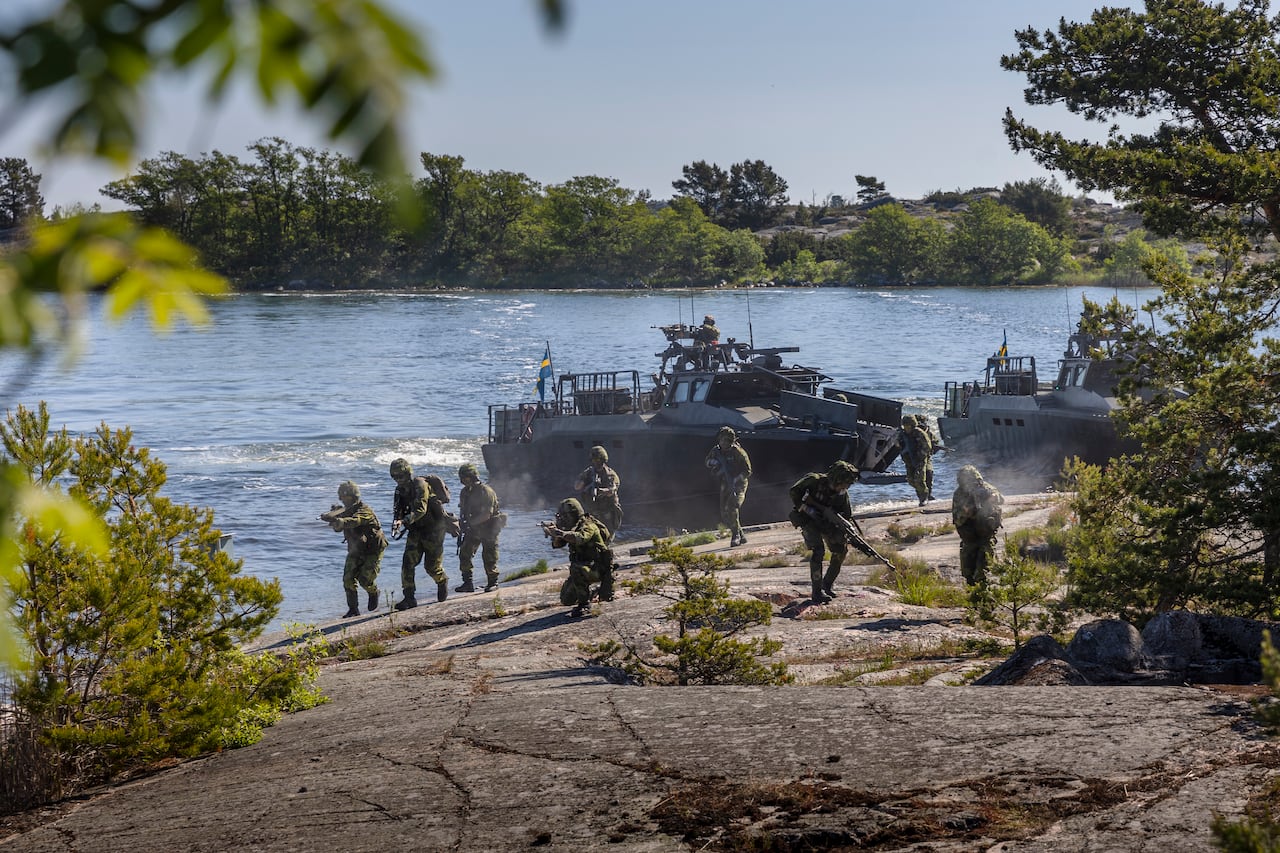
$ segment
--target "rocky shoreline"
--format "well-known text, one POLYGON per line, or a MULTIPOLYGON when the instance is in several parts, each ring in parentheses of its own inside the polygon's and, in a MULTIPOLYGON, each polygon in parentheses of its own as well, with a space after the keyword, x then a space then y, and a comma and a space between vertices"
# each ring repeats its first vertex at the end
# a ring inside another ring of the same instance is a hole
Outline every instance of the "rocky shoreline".
MULTIPOLYGON (((731 592, 771 602, 775 619, 763 632, 777 640, 798 684, 786 687, 639 687, 627 684, 618 671, 585 663, 584 643, 660 631, 658 600, 625 596, 598 607, 595 618, 569 620, 556 599, 564 568, 503 585, 496 594, 464 595, 396 615, 381 614, 320 626, 336 643, 382 642, 385 656, 326 665, 320 683, 332 702, 285 718, 257 745, 191 761, 10 822, 4 849, 13 851, 610 849, 629 850, 1212 850, 1208 828, 1214 814, 1239 815, 1277 776, 1280 750, 1255 723, 1247 699, 1261 691, 1252 686, 1073 686, 947 687, 992 673, 1004 658, 989 651, 1007 640, 965 623, 963 609, 908 606, 865 565, 846 566, 831 604, 810 606, 797 532, 785 524, 749 529, 745 546, 702 545, 732 558, 731 592)), ((871 543, 887 548, 889 524, 944 525, 949 505, 939 502, 878 513, 862 522, 871 543)), ((958 582, 955 534, 937 533, 898 550, 958 582)), ((1010 496, 1005 516, 1008 529, 1044 524, 1053 497, 1010 496)), ((639 546, 621 561, 631 568, 644 560, 639 546)), ((1144 662, 1171 663, 1148 649, 1144 662)), ((286 641, 268 636, 261 648, 286 641)))

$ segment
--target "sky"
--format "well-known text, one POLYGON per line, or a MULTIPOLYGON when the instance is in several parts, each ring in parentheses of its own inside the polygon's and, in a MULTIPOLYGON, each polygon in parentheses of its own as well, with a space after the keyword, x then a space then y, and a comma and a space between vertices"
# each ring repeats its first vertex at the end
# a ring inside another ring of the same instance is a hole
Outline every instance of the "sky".
MULTIPOLYGON (((683 167, 701 159, 727 168, 744 160, 763 160, 787 181, 792 202, 820 203, 830 195, 855 196, 857 174, 875 176, 898 198, 1048 176, 1028 155, 1012 152, 1000 126, 1006 107, 1038 126, 1097 141, 1107 130, 1056 107, 1030 107, 1023 100, 1024 77, 1000 69, 999 56, 1016 50, 1015 29, 1055 29, 1059 18, 1083 22, 1101 3, 1094 0, 914 0, 910 3, 875 0, 567 0, 567 28, 549 36, 531 0, 382 0, 422 33, 440 73, 433 83, 414 87, 403 115, 411 173, 421 177, 418 152, 462 156, 470 169, 520 171, 544 185, 587 174, 615 178, 622 186, 668 199, 683 167)), ((280 136, 296 144, 339 149, 294 109, 265 110, 242 88, 218 106, 204 102, 195 80, 169 80, 155 90, 139 154, 142 159, 170 150, 193 157, 215 150, 246 158, 246 146, 263 137, 280 136)), ((46 205, 114 203, 98 194, 99 187, 123 174, 104 167, 50 163, 40 151, 48 111, 35 110, 0 131, 0 156, 25 157, 42 177, 46 205)), ((51 8, 55 0, 3 0, 0 25, 34 9, 51 8)), ((0 107, 13 89, 0 75, 0 107)))

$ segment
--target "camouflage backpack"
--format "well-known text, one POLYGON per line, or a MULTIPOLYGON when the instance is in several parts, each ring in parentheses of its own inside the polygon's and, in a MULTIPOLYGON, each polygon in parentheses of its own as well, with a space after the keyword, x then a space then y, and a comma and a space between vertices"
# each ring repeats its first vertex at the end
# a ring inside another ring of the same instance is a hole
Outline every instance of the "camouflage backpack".
POLYGON ((429 484, 432 494, 438 498, 443 503, 449 503, 451 499, 449 488, 441 477, 433 474, 428 474, 423 477, 429 484))

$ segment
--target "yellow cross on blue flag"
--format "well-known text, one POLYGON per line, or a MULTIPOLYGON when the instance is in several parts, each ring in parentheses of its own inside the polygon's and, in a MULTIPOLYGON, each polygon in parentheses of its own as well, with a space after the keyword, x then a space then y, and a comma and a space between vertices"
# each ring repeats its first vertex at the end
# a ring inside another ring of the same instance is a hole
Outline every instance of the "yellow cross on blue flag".
POLYGON ((540 401, 545 401, 545 395, 548 382, 552 380, 553 375, 549 342, 548 341, 544 357, 541 362, 536 387, 540 401))
POLYGON ((1007 357, 1008 352, 1007 347, 1007 328, 1004 332, 1003 341, 995 356, 1003 359, 1003 358, 1007 357))

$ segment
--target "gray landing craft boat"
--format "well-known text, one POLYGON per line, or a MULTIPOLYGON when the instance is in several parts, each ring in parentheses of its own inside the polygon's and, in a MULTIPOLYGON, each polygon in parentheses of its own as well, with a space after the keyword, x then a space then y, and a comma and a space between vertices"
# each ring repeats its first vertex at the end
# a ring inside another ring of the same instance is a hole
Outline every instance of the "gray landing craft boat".
POLYGON ((593 444, 605 447, 620 479, 625 525, 696 529, 714 526, 718 520, 718 482, 703 464, 721 426, 733 427, 754 468, 741 516, 744 524, 783 520, 791 508, 787 489, 808 471, 825 471, 835 460, 846 460, 866 472, 865 481, 900 481, 903 477, 883 474, 899 453, 897 439, 902 403, 825 385, 830 378, 814 368, 784 364, 782 356, 798 347, 759 348, 733 340, 706 347, 692 344, 694 327, 681 324, 660 327, 668 342, 659 372, 643 383, 640 372, 632 370, 561 374, 554 386, 554 400, 489 407, 489 440, 482 448, 490 482, 507 505, 543 509, 570 495, 577 475, 589 464, 588 453, 593 444))
POLYGON ((1083 324, 1071 335, 1053 382, 1040 382, 1034 356, 1013 356, 999 353, 987 359, 984 378, 969 382, 946 382, 944 412, 938 419, 939 430, 947 446, 964 453, 978 455, 989 461, 1013 465, 1024 472, 1054 476, 1068 458, 1075 456, 1095 465, 1137 448, 1119 437, 1111 413, 1119 407, 1115 394, 1121 357, 1118 333, 1098 335, 1083 332, 1083 324))

